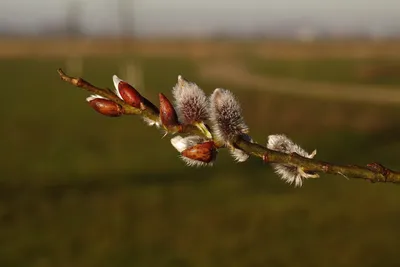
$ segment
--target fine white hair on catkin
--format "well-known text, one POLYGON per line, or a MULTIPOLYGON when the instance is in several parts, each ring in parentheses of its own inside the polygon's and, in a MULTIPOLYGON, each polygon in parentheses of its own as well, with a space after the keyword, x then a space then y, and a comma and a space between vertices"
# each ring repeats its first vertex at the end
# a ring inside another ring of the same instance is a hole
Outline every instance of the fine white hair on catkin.
POLYGON ((200 122, 208 120, 209 114, 209 106, 206 95, 200 87, 196 84, 192 82, 186 81, 183 77, 179 75, 177 84, 173 88, 172 92, 175 99, 175 105, 176 111, 178 115, 179 120, 184 124, 191 124, 196 122, 200 122))
MULTIPOLYGON (((306 151, 283 134, 279 134, 277 135, 271 135, 268 137, 267 148, 272 150, 277 151, 288 154, 295 153, 303 157, 309 158, 313 158, 316 154, 316 149, 311 154, 306 151)), ((290 184, 294 184, 295 187, 301 187, 304 179, 311 178, 315 178, 319 176, 316 174, 310 174, 303 171, 301 167, 293 165, 287 164, 275 163, 271 164, 275 171, 281 178, 281 179, 290 184)))
POLYGON ((231 155, 237 163, 238 162, 242 162, 246 161, 249 157, 249 155, 245 152, 239 149, 235 148, 230 148, 229 151, 231 155))
MULTIPOLYGON (((229 152, 236 162, 242 162, 246 161, 249 157, 249 154, 240 149, 233 147, 229 147, 229 152)), ((242 139, 247 141, 249 142, 253 142, 252 137, 246 134, 242 134, 241 137, 242 139)))
POLYGON ((210 98, 210 120, 212 124, 213 133, 217 139, 225 144, 229 144, 238 136, 242 135, 247 134, 249 130, 247 125, 245 124, 240 105, 233 94, 229 90, 218 88, 215 89, 210 98))
POLYGON ((192 167, 196 167, 213 166, 213 163, 215 162, 210 162, 208 163, 196 160, 189 158, 186 157, 181 155, 180 157, 184 162, 187 166, 192 167))
POLYGON ((156 121, 146 117, 142 117, 143 121, 149 126, 156 126, 158 129, 161 125, 160 122, 156 121))
POLYGON ((188 148, 198 144, 205 141, 205 139, 199 136, 198 136, 195 135, 183 137, 178 135, 172 138, 171 139, 171 143, 178 152, 180 152, 180 153, 188 148))

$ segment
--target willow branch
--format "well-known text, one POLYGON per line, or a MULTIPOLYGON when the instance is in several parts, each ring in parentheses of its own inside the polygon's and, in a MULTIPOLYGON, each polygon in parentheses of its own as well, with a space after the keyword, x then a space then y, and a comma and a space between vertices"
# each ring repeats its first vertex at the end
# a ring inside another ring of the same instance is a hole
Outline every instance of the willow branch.
MULTIPOLYGON (((340 165, 318 160, 311 158, 306 158, 294 153, 288 154, 273 150, 256 143, 238 137, 233 144, 233 146, 251 155, 261 158, 267 163, 275 163, 301 167, 304 172, 311 173, 323 173, 343 176, 349 178, 364 179, 373 182, 381 182, 400 183, 400 173, 389 169, 378 163, 370 163, 365 166, 349 165, 340 165)), ((84 89, 94 94, 102 96, 115 102, 124 108, 124 114, 131 115, 140 115, 155 120, 159 120, 159 111, 151 102, 144 98, 144 104, 145 108, 140 109, 130 106, 113 93, 110 89, 105 89, 99 88, 80 78, 71 77, 67 75, 59 68, 58 73, 63 81, 84 89)), ((188 134, 193 134, 203 136, 209 139, 213 139, 213 137, 208 136, 200 129, 194 125, 190 124, 181 126, 178 131, 170 131, 173 134, 177 133, 188 134)), ((217 144, 218 140, 212 140, 217 144)), ((167 133, 169 132, 169 128, 166 128, 167 133)), ((209 126, 204 124, 207 129, 209 126)))
POLYGON ((370 163, 365 166, 349 165, 340 165, 314 159, 306 158, 294 153, 292 154, 287 154, 272 150, 258 144, 249 142, 240 138, 234 143, 237 147, 253 155, 254 156, 262 158, 264 162, 271 163, 278 163, 301 166, 304 171, 310 173, 323 173, 343 176, 347 178, 355 178, 368 180, 372 182, 383 182, 400 183, 400 173, 391 170, 378 163, 370 163))

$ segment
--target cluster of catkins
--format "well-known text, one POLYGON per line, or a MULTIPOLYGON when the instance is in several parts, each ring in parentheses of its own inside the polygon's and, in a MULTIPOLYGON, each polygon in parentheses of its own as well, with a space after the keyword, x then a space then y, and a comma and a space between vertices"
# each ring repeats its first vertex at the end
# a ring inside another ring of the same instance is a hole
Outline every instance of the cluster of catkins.
MULTIPOLYGON (((249 154, 235 146, 235 142, 240 138, 250 142, 254 142, 249 135, 249 129, 244 120, 239 102, 229 90, 219 88, 215 89, 211 96, 207 97, 202 89, 196 84, 178 76, 178 80, 172 91, 174 99, 174 106, 163 94, 159 94, 160 105, 159 109, 126 82, 114 75, 113 80, 115 88, 113 93, 129 105, 142 110, 150 109, 160 116, 153 118, 143 116, 146 123, 151 126, 155 126, 175 135, 171 140, 171 144, 178 150, 182 159, 190 166, 203 166, 212 165, 216 159, 218 150, 223 147, 228 149, 233 157, 238 163, 248 160, 249 154), (186 135, 184 129, 189 125, 196 127, 199 134, 186 135)), ((269 135, 266 148, 288 154, 296 153, 304 157, 313 158, 317 152, 308 153, 284 135, 269 135)), ((301 186, 304 179, 309 178, 314 178, 318 175, 304 172, 301 167, 289 164, 273 163, 272 165, 276 173, 287 183, 301 186)), ((104 115, 113 116, 121 116, 124 112, 123 107, 111 100, 98 95, 92 95, 86 99, 94 109, 104 115)))

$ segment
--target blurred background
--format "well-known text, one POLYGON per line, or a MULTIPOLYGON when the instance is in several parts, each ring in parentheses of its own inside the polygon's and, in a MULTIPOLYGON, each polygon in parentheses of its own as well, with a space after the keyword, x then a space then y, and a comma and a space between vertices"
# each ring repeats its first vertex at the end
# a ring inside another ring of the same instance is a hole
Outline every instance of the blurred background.
POLYGON ((188 266, 399 266, 400 187, 389 184, 373 184, 360 180, 348 180, 344 177, 323 175, 320 179, 306 181, 302 188, 294 188, 281 181, 265 163, 255 157, 242 164, 235 164, 224 150, 213 168, 190 168, 185 166, 167 138, 135 117, 107 118, 93 111, 86 103, 87 92, 60 81, 55 69, 61 67, 70 75, 82 76, 99 87, 112 87, 112 75, 116 74, 133 84, 144 95, 157 104, 157 92, 163 92, 169 97, 179 74, 197 83, 209 94, 218 86, 232 90, 240 100, 252 135, 259 143, 265 143, 269 134, 284 133, 308 150, 318 149, 317 158, 338 163, 366 164, 375 161, 394 169, 400 170, 400 3, 396 0, 385 0, 370 3, 360 0, 340 0, 329 2, 310 0, 185 1, 138 0, 98 1, 82 0, 16 0, 0 2, 0 78, 2 86, 0 149, 0 266, 44 267, 49 266, 188 266))

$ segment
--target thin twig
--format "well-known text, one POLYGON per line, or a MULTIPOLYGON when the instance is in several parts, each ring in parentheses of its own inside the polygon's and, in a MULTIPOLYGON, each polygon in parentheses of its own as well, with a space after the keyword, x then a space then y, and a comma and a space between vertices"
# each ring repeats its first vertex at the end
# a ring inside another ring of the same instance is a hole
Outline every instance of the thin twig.
MULTIPOLYGON (((100 95, 113 101, 120 105, 124 108, 124 114, 129 115, 140 115, 156 122, 159 118, 159 112, 158 108, 153 105, 149 100, 143 97, 143 103, 142 110, 131 106, 126 103, 117 96, 109 89, 105 88, 105 89, 100 88, 93 85, 82 78, 78 77, 74 77, 68 76, 60 67, 57 71, 59 75, 62 80, 75 86, 76 87, 82 88, 96 95, 100 95)), ((178 131, 181 133, 189 134, 204 135, 196 126, 189 124, 190 125, 185 125, 178 131)), ((167 134, 169 129, 165 129, 167 134)))
POLYGON ((112 93, 110 89, 102 89, 95 86, 85 80, 81 78, 79 78, 71 77, 64 73, 62 69, 58 69, 57 71, 59 75, 62 80, 75 86, 78 87, 82 88, 96 95, 99 95, 109 99, 115 102, 123 107, 126 115, 135 115, 142 114, 142 110, 139 109, 131 106, 127 104, 122 100, 112 93))
MULTIPOLYGON (((299 166, 307 173, 322 173, 340 175, 349 178, 365 179, 374 182, 381 182, 400 183, 400 173, 391 170, 378 163, 372 163, 365 166, 349 165, 340 165, 303 157, 295 153, 291 154, 287 154, 269 149, 259 144, 247 141, 242 138, 238 138, 234 143, 234 146, 251 155, 262 158, 264 162, 271 163, 276 163, 299 166)), ((126 114, 130 115, 135 114, 150 118, 154 120, 159 118, 159 110, 148 100, 148 106, 153 106, 152 108, 137 109, 127 104, 108 89, 102 89, 93 85, 81 78, 76 78, 68 76, 60 69, 57 70, 62 80, 73 85, 84 89, 90 92, 107 98, 121 105, 124 109, 126 114)), ((204 136, 203 132, 193 125, 186 125, 180 129, 179 133, 188 134, 194 134, 204 136)))

